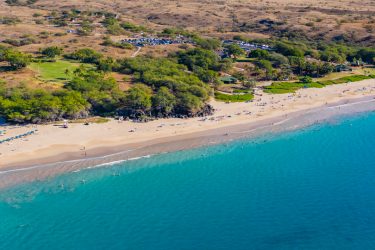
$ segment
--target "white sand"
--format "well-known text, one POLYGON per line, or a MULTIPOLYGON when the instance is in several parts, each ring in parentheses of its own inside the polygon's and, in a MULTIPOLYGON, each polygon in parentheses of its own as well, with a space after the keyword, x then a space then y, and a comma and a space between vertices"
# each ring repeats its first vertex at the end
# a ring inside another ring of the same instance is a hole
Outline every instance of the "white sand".
MULTIPOLYGON (((52 125, 37 125, 38 132, 23 139, 18 139, 8 143, 0 144, 0 168, 15 166, 20 162, 33 161, 40 159, 51 158, 69 152, 75 158, 84 158, 89 156, 85 152, 96 148, 111 147, 115 148, 122 145, 145 142, 151 140, 171 137, 178 135, 186 135, 211 129, 260 121, 294 112, 316 107, 346 99, 357 98, 365 96, 375 96, 375 79, 346 84, 334 85, 319 89, 301 89, 295 94, 282 94, 276 95, 266 94, 258 89, 253 103, 233 103, 229 104, 213 101, 212 104, 216 110, 214 115, 203 118, 175 119, 161 119, 146 123, 120 122, 113 120, 103 124, 91 124, 87 126, 80 124, 70 124, 68 129, 52 125)), ((0 140, 24 133, 35 129, 35 126, 25 126, 23 127, 7 127, 6 135, 1 135, 0 140)))

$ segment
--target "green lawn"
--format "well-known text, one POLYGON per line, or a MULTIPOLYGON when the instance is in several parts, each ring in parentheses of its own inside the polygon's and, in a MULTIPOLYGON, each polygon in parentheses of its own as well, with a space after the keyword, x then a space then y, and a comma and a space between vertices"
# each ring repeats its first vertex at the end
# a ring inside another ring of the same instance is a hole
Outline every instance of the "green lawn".
POLYGON ((321 84, 316 82, 310 83, 290 82, 275 82, 268 86, 265 86, 264 88, 264 92, 268 93, 277 94, 289 93, 293 93, 297 90, 303 88, 321 88, 325 86, 321 84))
POLYGON ((230 102, 243 102, 252 100, 254 97, 254 95, 250 93, 244 94, 237 94, 229 95, 231 94, 226 94, 219 92, 216 91, 215 94, 215 99, 219 101, 230 102))
POLYGON ((236 62, 253 62, 257 59, 255 58, 250 58, 244 57, 240 57, 236 59, 236 62))
POLYGON ((375 78, 375 75, 367 75, 369 76, 363 75, 351 75, 353 76, 348 76, 333 80, 320 81, 319 83, 325 85, 340 84, 350 82, 363 81, 361 80, 371 79, 375 78))
POLYGON ((317 80, 315 81, 320 81, 333 80, 349 76, 358 75, 375 75, 375 67, 371 68, 372 67, 368 67, 366 68, 354 68, 352 72, 334 72, 330 73, 323 77, 315 79, 317 80))
POLYGON ((58 60, 55 62, 35 62, 30 64, 29 68, 37 73, 39 78, 42 80, 59 82, 64 81, 71 79, 72 74, 74 70, 78 68, 80 65, 79 63, 75 63, 63 60, 58 60), (65 74, 66 70, 69 70, 70 74, 65 74))
POLYGON ((250 89, 235 89, 234 88, 233 93, 239 94, 237 93, 243 93, 248 94, 246 93, 250 93, 253 91, 250 89))
POLYGON ((351 75, 353 76, 348 76, 333 80, 328 80, 309 83, 293 82, 275 82, 268 86, 264 86, 264 92, 268 93, 277 94, 289 93, 293 93, 297 90, 303 88, 321 88, 327 86, 327 85, 340 84, 351 82, 361 81, 362 80, 371 79, 375 78, 375 75, 371 75, 367 76, 363 75, 351 75))

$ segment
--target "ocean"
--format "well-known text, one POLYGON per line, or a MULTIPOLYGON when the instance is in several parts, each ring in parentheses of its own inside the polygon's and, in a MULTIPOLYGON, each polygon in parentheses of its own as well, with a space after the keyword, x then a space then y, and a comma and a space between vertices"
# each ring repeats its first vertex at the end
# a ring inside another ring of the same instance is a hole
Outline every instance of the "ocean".
POLYGON ((291 132, 262 136, 255 139, 245 138, 226 143, 147 157, 69 173, 0 190, 0 249, 151 249, 155 250, 216 249, 375 249, 375 112, 355 116, 333 119, 321 124, 291 132))

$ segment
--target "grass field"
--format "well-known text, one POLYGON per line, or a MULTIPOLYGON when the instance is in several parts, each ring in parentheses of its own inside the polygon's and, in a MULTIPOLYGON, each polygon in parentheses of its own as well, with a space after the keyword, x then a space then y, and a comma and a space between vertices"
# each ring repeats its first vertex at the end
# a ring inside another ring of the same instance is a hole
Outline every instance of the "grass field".
POLYGON ((315 79, 317 80, 315 81, 320 81, 333 80, 341 78, 348 76, 361 75, 375 75, 375 68, 357 68, 350 72, 336 72, 330 73, 323 77, 315 79))
POLYGON ((250 89, 235 89, 234 88, 233 93, 239 94, 240 93, 245 93, 246 94, 252 92, 252 90, 250 89))
POLYGON ((347 83, 360 81, 368 79, 374 79, 375 75, 352 75, 332 80, 328 80, 308 83, 294 82, 275 82, 268 86, 264 86, 264 92, 268 93, 277 94, 289 93, 293 93, 297 90, 303 88, 321 88, 330 85, 347 83))
POLYGON ((244 94, 237 94, 229 95, 231 94, 226 94, 219 92, 216 91, 215 94, 215 99, 219 101, 230 102, 243 102, 252 100, 254 97, 254 95, 250 93, 244 94))
POLYGON ((316 88, 321 88, 325 86, 316 82, 310 83, 290 82, 275 82, 268 86, 265 86, 264 88, 264 92, 269 93, 276 94, 293 93, 297 90, 303 88, 311 88, 315 87, 316 88))
POLYGON ((374 79, 375 77, 375 75, 351 75, 353 76, 348 76, 333 80, 322 81, 318 82, 323 85, 341 84, 344 83, 360 81, 368 79, 374 79))
POLYGON ((72 73, 71 75, 72 72, 80 66, 80 64, 67 61, 63 60, 58 60, 55 62, 35 62, 30 64, 29 68, 38 74, 38 76, 41 80, 55 82, 67 81, 67 80, 71 79, 72 73), (71 74, 65 74, 67 69, 70 73, 71 74))

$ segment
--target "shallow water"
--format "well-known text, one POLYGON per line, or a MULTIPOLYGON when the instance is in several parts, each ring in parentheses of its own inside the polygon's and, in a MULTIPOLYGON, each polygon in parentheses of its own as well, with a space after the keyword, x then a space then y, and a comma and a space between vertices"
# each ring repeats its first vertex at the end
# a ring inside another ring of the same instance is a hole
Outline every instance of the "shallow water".
POLYGON ((21 185, 0 191, 0 249, 375 249, 375 132, 375 113, 370 113, 356 117, 341 119, 295 132, 291 132, 255 139, 244 139, 229 143, 161 155, 69 173, 46 180, 21 185))

